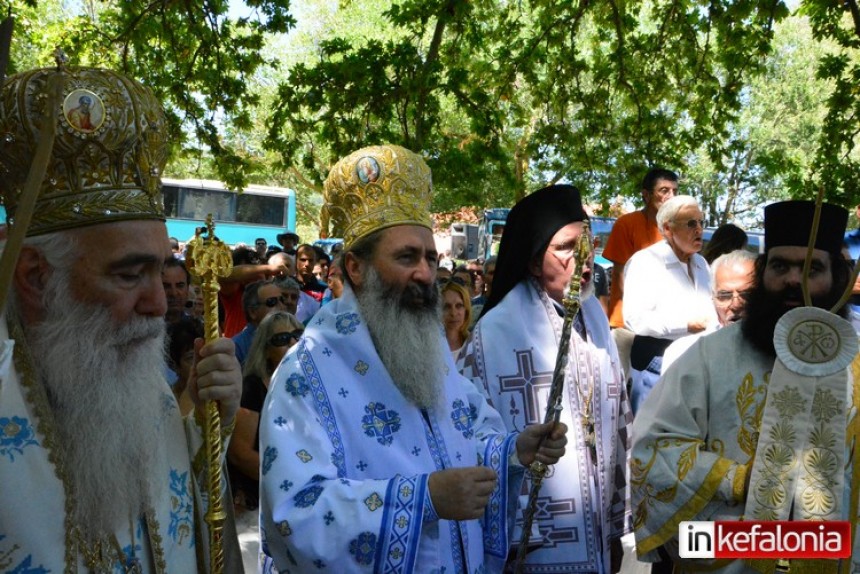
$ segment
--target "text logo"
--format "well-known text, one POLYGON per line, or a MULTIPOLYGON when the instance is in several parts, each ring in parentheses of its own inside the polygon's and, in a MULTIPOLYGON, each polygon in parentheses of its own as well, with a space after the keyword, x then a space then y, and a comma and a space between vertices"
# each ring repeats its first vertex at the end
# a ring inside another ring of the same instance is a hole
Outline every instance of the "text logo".
POLYGON ((851 557, 850 523, 846 521, 815 522, 811 521, 686 521, 679 524, 679 554, 681 558, 718 558, 773 559, 778 558, 793 559, 826 558, 833 559, 851 557))

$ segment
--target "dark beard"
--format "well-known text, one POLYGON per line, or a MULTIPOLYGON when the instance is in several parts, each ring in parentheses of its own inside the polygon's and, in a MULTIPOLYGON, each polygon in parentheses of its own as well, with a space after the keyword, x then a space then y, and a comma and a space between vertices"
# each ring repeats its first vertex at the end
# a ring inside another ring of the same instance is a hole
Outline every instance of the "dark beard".
MULTIPOLYGON (((803 301, 801 286, 789 287, 777 292, 772 292, 764 288, 760 281, 747 299, 745 307, 746 316, 741 323, 742 334, 754 347, 768 356, 775 358, 776 354, 773 341, 775 327, 780 318, 787 312, 796 307, 788 305, 788 301, 803 301)), ((834 286, 829 293, 816 297, 812 297, 813 306, 825 309, 829 309, 833 307, 842 295, 842 288, 834 286)), ((844 307, 836 312, 844 318, 847 309, 844 307)))
POLYGON ((356 297, 378 355, 395 385, 406 399, 421 408, 433 408, 442 395, 446 365, 443 344, 440 299, 438 289, 435 285, 410 284, 401 290, 398 286, 385 283, 373 267, 368 267, 364 277, 364 287, 356 292, 356 297))

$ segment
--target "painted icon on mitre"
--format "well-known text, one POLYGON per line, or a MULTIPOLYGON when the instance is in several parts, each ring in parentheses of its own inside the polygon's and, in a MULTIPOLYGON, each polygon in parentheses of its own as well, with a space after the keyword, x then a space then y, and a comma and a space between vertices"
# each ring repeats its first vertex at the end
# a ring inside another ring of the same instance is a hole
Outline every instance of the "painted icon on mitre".
POLYGON ((356 171, 360 181, 364 184, 376 182, 379 178, 380 174, 380 168, 378 162, 372 157, 366 156, 359 159, 356 165, 356 171))
POLYGON ((63 112, 68 123, 73 129, 87 134, 92 133, 99 129, 104 122, 105 118, 104 106, 100 98, 94 93, 85 89, 76 89, 67 96, 63 104, 63 112))

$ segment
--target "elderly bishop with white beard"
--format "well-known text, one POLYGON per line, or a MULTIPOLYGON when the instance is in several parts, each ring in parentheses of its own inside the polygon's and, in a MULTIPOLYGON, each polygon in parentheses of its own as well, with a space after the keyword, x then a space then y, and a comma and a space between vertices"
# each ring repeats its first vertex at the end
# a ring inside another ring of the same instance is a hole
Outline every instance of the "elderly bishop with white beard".
POLYGON ((261 527, 263 572, 499 572, 509 549, 510 511, 522 479, 523 467, 536 460, 552 465, 562 456, 566 442, 564 425, 535 425, 517 433, 507 433, 498 414, 455 369, 443 335, 438 290, 435 283, 437 260, 429 210, 431 193, 430 170, 420 156, 398 146, 374 146, 357 151, 336 164, 326 182, 324 216, 330 220, 333 234, 342 234, 345 248, 342 267, 346 283, 342 297, 323 307, 308 326, 300 343, 286 356, 274 376, 261 417, 261 527))
MULTIPOLYGON (((56 134, 45 178, 37 188, 36 208, 14 268, 9 299, 0 329, 0 570, 15 572, 145 573, 156 572, 207 572, 207 467, 198 462, 203 454, 202 399, 220 401, 225 443, 241 396, 241 376, 231 340, 221 339, 195 347, 195 363, 189 385, 200 412, 183 419, 165 377, 164 320, 167 305, 161 274, 165 261, 173 256, 168 242, 158 178, 167 156, 167 122, 153 94, 132 80, 106 70, 59 68, 24 72, 6 80, 0 100, 0 186, 11 220, 16 218, 31 159, 45 131, 45 110, 55 109, 56 134), (63 104, 87 95, 91 102, 91 125, 85 129, 70 123, 63 104), (63 89, 57 107, 52 109, 48 87, 58 82, 63 89)), ((226 568, 231 568, 239 546, 225 538, 226 568)))

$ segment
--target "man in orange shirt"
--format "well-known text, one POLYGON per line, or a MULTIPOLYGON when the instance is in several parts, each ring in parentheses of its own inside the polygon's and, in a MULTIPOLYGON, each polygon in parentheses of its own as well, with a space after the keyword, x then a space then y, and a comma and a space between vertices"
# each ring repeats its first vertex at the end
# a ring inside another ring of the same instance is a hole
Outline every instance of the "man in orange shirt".
POLYGON ((602 255, 613 263, 608 310, 610 327, 614 330, 614 335, 625 373, 629 373, 629 357, 633 334, 626 330, 622 312, 623 284, 624 267, 633 254, 664 239, 656 222, 656 214, 662 204, 676 195, 678 188, 678 177, 675 172, 660 168, 651 168, 643 179, 641 193, 645 204, 642 210, 629 213, 619 217, 613 226, 602 255))
POLYGON ((610 319, 610 326, 614 328, 624 326, 621 301, 623 294, 623 269, 630 257, 636 252, 662 240, 662 236, 656 222, 656 214, 662 204, 677 193, 678 185, 678 176, 674 172, 659 168, 651 168, 644 178, 641 191, 645 205, 643 209, 623 215, 617 219, 608 238, 603 256, 614 263, 609 305, 610 319))

